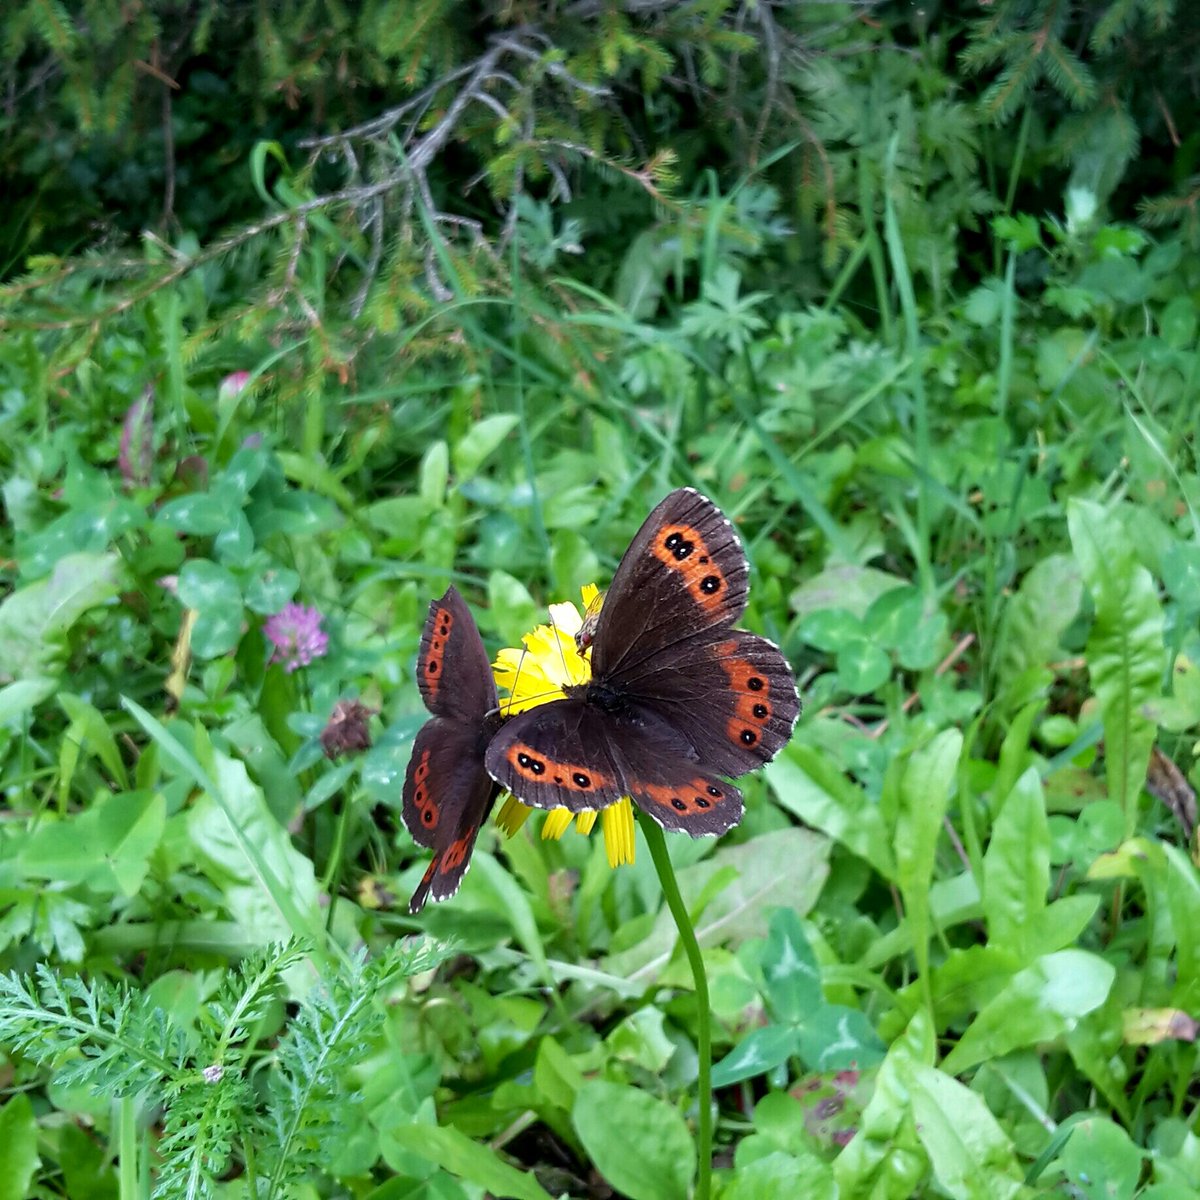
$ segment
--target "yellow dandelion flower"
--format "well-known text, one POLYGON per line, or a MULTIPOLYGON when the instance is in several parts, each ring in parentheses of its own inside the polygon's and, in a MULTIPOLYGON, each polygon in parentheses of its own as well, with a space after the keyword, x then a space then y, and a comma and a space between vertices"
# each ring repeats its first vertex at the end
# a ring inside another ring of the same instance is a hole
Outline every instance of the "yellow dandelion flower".
MULTIPOLYGON (((550 624, 538 626, 522 638, 523 648, 502 648, 492 668, 498 689, 509 693, 500 706, 505 716, 514 715, 550 701, 567 698, 563 687, 587 683, 592 675, 586 651, 590 638, 584 637, 584 652, 580 652, 576 636, 588 620, 571 601, 549 606, 550 624)), ((624 797, 600 811, 608 863, 613 867, 634 862, 634 817, 631 799, 624 797)), ((540 832, 543 839, 560 839, 573 822, 578 833, 590 834, 598 814, 592 810, 575 814, 564 808, 548 810, 540 832)), ((534 811, 510 794, 505 798, 494 821, 511 838, 534 811)), ((581 589, 583 609, 593 624, 601 602, 598 588, 590 584, 581 589)))

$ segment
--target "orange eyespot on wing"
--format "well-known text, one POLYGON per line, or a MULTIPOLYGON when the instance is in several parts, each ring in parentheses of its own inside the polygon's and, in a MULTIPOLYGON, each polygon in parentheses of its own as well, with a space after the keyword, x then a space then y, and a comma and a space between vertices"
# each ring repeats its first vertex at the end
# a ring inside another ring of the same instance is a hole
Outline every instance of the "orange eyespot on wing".
POLYGON ((667 784, 631 782, 631 796, 645 812, 666 829, 685 832, 694 837, 716 835, 724 832, 740 821, 744 808, 740 792, 736 787, 716 777, 697 774, 676 783, 667 784))
POLYGON ((445 670, 446 651, 454 625, 454 616, 448 607, 441 606, 432 613, 427 628, 428 644, 419 664, 422 684, 427 693, 427 701, 431 707, 436 702, 445 670))
POLYGON ((432 794, 429 781, 432 750, 426 747, 422 752, 412 773, 412 800, 421 829, 431 834, 437 829, 440 808, 432 794))
POLYGON ((702 533, 695 527, 679 522, 670 522, 657 532, 650 544, 650 550, 656 559, 681 579, 694 600, 706 612, 714 614, 719 613, 725 603, 724 593, 728 586, 728 580, 702 533))
POLYGON ((585 764, 563 761, 541 752, 522 742, 515 742, 506 749, 504 757, 512 771, 519 777, 533 783, 550 784, 582 796, 591 793, 600 793, 613 787, 615 782, 611 775, 585 764))

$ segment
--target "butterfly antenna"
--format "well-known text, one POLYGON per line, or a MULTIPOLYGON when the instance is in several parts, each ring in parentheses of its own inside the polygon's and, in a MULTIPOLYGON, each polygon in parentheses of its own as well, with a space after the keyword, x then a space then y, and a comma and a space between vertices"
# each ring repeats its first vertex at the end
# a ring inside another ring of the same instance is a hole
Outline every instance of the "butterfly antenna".
POLYGON ((521 669, 529 652, 527 647, 522 644, 520 656, 508 696, 500 702, 499 709, 501 715, 507 717, 511 715, 511 706, 517 691, 521 669))

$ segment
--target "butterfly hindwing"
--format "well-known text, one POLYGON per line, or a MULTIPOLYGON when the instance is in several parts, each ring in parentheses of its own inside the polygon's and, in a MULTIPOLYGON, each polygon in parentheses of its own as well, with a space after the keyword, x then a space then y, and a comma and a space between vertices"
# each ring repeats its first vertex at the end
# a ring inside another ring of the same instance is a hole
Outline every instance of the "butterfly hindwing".
POLYGON ((540 808, 564 807, 574 812, 604 808, 625 794, 611 741, 621 735, 611 717, 580 699, 565 699, 541 705, 509 720, 490 742, 484 763, 496 781, 530 806, 540 808))
POLYGON ((657 651, 700 634, 707 629, 731 625, 745 609, 748 592, 748 566, 741 544, 730 522, 712 501, 688 487, 672 492, 650 513, 622 558, 596 621, 590 662, 595 676, 612 677, 632 669, 657 651))
POLYGON ((621 687, 684 732, 707 768, 735 778, 767 763, 789 740, 801 706, 789 663, 773 643, 756 635, 736 630, 717 631, 659 652, 629 675, 621 675, 621 687))
POLYGON ((434 857, 410 902, 410 912, 419 912, 430 895, 437 901, 455 894, 467 869, 478 831, 491 809, 498 789, 484 767, 484 751, 500 721, 495 688, 487 654, 469 609, 453 586, 441 598, 431 602, 418 653, 417 672, 421 693, 432 716, 417 733, 405 778, 402 816, 416 844, 434 850, 434 857))

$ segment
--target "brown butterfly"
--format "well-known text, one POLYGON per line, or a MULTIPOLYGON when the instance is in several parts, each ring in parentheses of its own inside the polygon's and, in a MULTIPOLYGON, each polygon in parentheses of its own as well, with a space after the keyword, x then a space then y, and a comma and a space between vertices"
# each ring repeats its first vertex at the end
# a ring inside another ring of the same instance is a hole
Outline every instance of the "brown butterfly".
POLYGON ((720 834, 739 822, 743 811, 741 793, 724 778, 741 776, 770 760, 790 737, 801 706, 790 666, 776 646, 762 637, 731 628, 748 603, 748 565, 738 537, 718 506, 691 488, 671 492, 649 515, 622 559, 601 608, 589 615, 581 644, 590 644, 592 680, 565 688, 566 698, 530 709, 498 727, 483 760, 493 779, 529 806, 580 811, 602 809, 626 794, 665 828, 697 836, 720 834))
POLYGON ((403 819, 415 842, 434 851, 434 857, 410 901, 409 912, 420 912, 429 897, 439 901, 456 894, 468 867, 476 838, 500 789, 484 768, 484 755, 490 740, 502 722, 489 660, 470 610, 452 585, 440 599, 432 602, 421 640, 417 663, 418 684, 427 709, 433 714, 417 733, 407 771, 403 795, 403 819))

